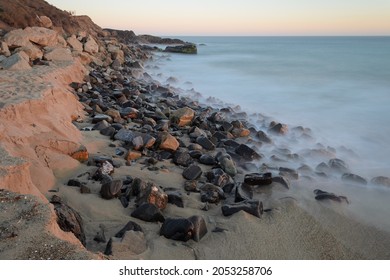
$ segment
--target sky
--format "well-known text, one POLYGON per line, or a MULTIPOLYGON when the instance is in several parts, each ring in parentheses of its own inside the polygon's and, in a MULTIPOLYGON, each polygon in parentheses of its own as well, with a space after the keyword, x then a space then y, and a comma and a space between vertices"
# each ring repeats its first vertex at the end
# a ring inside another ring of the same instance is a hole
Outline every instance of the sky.
POLYGON ((95 23, 104 28, 110 28, 126 30, 132 30, 137 34, 172 35, 238 35, 246 36, 251 35, 264 36, 294 35, 390 35, 390 0, 236 0, 96 0, 45 0, 62 10, 73 11, 77 15, 89 15, 95 23))

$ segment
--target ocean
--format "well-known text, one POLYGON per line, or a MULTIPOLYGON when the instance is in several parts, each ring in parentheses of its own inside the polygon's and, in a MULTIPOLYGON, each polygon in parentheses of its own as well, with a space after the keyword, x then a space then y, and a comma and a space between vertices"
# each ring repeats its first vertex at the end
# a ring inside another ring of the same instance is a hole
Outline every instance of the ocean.
MULTIPOLYGON (((182 37, 183 40, 196 43, 198 47, 198 55, 169 54, 165 53, 157 54, 153 63, 158 66, 153 68, 152 75, 164 84, 170 76, 178 80, 170 85, 186 90, 194 90, 203 96, 205 103, 208 96, 217 98, 227 103, 240 105, 242 110, 250 115, 259 113, 286 124, 290 127, 299 126, 310 128, 317 142, 326 147, 343 147, 352 151, 356 158, 346 160, 356 173, 369 179, 376 176, 390 176, 390 96, 390 37, 182 37)), ((294 151, 294 144, 288 147, 294 151)))

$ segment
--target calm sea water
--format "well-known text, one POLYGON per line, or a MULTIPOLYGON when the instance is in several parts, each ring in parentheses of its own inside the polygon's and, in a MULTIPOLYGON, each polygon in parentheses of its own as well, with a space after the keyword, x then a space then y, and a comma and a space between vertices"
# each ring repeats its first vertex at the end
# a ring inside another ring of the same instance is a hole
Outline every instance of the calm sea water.
POLYGON ((159 60, 157 72, 162 80, 172 76, 179 80, 178 86, 186 89, 193 88, 205 97, 212 96, 227 102, 240 105, 242 109, 249 113, 262 113, 291 126, 301 125, 312 129, 313 133, 320 143, 336 147, 344 146, 353 150, 360 157, 355 166, 359 174, 369 177, 381 175, 390 176, 390 37, 183 37, 184 40, 198 43, 198 56, 172 54, 159 60))

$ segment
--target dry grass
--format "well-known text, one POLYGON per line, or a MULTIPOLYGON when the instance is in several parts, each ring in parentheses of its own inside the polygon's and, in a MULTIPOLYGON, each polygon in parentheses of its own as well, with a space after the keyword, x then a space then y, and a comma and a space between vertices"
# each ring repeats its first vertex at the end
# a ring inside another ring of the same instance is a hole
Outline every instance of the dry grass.
MULTIPOLYGON (((8 31, 15 28, 24 28, 28 26, 39 26, 40 24, 37 16, 45 15, 51 19, 55 27, 64 33, 69 34, 73 34, 80 30, 85 30, 85 17, 82 18, 82 25, 79 17, 72 16, 70 12, 64 11, 61 10, 43 0, 0 0, 0 28, 8 31)), ((95 34, 99 34, 101 32, 101 28, 97 26, 88 17, 88 26, 95 34)))

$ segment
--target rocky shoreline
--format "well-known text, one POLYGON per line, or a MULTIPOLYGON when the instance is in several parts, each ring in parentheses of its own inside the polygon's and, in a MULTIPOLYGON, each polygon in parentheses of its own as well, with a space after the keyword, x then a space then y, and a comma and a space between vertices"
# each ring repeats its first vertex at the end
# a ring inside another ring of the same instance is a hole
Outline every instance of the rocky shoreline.
MULTIPOLYGON (((153 48, 136 44, 124 43, 132 34, 106 30, 104 36, 98 37, 82 32, 64 38, 51 30, 41 26, 8 32, 2 39, 2 72, 11 79, 15 74, 24 79, 42 68, 49 74, 54 69, 77 65, 60 75, 38 74, 50 80, 53 89, 67 87, 51 100, 49 114, 66 114, 59 127, 57 118, 47 124, 35 116, 46 113, 37 111, 30 115, 16 108, 31 106, 29 86, 25 87, 26 94, 23 98, 9 99, 2 104, 2 111, 11 128, 30 120, 27 136, 3 128, 2 148, 7 155, 1 157, 0 175, 5 178, 0 185, 11 192, 2 192, 0 199, 19 201, 12 192, 37 195, 44 206, 57 215, 57 223, 54 236, 64 239, 57 231, 71 232, 75 235, 66 239, 83 251, 81 244, 95 255, 91 258, 136 259, 166 258, 170 259, 299 258, 336 259, 389 258, 388 253, 377 248, 390 244, 389 234, 349 221, 348 226, 362 230, 357 240, 367 238, 367 245, 355 248, 343 234, 340 242, 332 230, 324 230, 322 225, 298 206, 299 197, 292 190, 300 179, 312 182, 338 173, 343 180, 365 185, 367 180, 351 172, 347 164, 324 147, 310 151, 329 159, 316 167, 302 165, 298 170, 289 167, 288 161, 299 161, 300 156, 280 147, 275 147, 274 165, 260 164, 263 158, 262 149, 272 147, 275 138, 286 137, 290 130, 285 124, 264 120, 265 129, 257 129, 240 108, 228 106, 213 107, 202 104, 194 98, 182 96, 179 90, 154 80, 143 67, 147 60, 153 60, 153 48), (8 158, 24 157, 23 171, 12 173, 8 158), (257 233, 265 238, 259 244, 268 248, 265 252, 253 245, 257 233), (281 230, 279 245, 274 245, 280 252, 272 252, 272 238, 281 230), (378 234, 381 239, 372 252, 364 253, 365 249, 378 241, 378 234), (9 115, 11 106, 21 117, 17 119, 9 115), (285 236, 285 231, 296 232, 297 239, 285 236), (17 178, 21 173, 27 179, 19 185, 17 178), (319 249, 318 238, 328 245, 319 249), (59 102, 58 95, 66 95, 67 99, 59 102), (226 241, 231 247, 220 248, 226 241), (52 82, 58 78, 62 80, 58 85, 52 82), (28 142, 30 149, 20 148, 28 142), (367 232, 376 232, 367 237, 367 232)), ((23 255, 23 250, 12 254, 14 239, 24 235, 16 231, 0 235, 5 245, 0 247, 0 255, 12 258, 45 258, 46 255, 23 255)), ((331 200, 342 204, 351 202, 342 194, 315 189, 311 200, 331 200)), ((310 130, 302 127, 291 128, 296 138, 311 138, 310 130)), ((390 178, 377 176, 371 182, 389 187, 390 178)), ((47 103, 52 90, 35 98, 47 103)), ((1 228, 8 229, 13 220, 3 217, 7 224, 2 223, 1 228)), ((36 92, 46 92, 45 81, 38 81, 42 86, 36 92)), ((2 89, 7 95, 17 96, 18 86, 13 95, 8 88, 2 89)), ((332 216, 343 222, 346 218, 333 212, 332 216)), ((154 37, 142 37, 142 41, 153 38, 152 45, 159 41, 154 37)), ((78 258, 66 254, 63 258, 78 258)))

